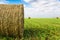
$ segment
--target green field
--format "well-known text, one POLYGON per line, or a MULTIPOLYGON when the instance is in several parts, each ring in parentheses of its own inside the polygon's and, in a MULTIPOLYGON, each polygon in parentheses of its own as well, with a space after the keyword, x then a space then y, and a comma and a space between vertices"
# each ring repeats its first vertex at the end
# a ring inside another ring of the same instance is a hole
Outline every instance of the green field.
MULTIPOLYGON (((23 36, 24 40, 60 40, 60 19, 52 18, 33 18, 29 19, 27 17, 24 21, 24 38, 23 36)), ((6 37, 0 37, 0 40, 6 40, 6 37)), ((10 38, 10 40, 14 39, 12 38, 10 38)))
POLYGON ((32 18, 30 19, 25 19, 24 22, 25 20, 24 25, 24 40, 60 40, 60 19, 52 18, 32 18))

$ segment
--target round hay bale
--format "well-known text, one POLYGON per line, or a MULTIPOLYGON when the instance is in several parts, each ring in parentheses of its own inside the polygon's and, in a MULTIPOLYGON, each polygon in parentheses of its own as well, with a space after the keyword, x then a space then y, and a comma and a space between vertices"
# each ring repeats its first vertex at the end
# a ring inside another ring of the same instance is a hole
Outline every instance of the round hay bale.
POLYGON ((2 35, 12 37, 17 37, 22 38, 24 29, 24 10, 23 5, 10 5, 4 4, 0 4, 0 35, 2 35))

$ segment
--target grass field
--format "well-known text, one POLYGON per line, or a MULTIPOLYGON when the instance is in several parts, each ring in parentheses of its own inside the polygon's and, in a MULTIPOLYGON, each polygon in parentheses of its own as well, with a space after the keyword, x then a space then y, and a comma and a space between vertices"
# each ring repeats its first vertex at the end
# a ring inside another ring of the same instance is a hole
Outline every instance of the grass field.
MULTIPOLYGON (((24 21, 24 38, 23 36, 24 40, 60 40, 60 19, 52 18, 35 18, 27 19, 27 17, 24 21)), ((6 39, 6 37, 5 37, 2 39, 2 37, 0 37, 1 40, 7 40, 6 39)), ((12 38, 10 38, 10 40, 14 39, 12 38)))
POLYGON ((24 26, 25 30, 24 28, 24 40, 60 40, 60 19, 52 18, 32 18, 30 19, 26 19, 23 21, 25 21, 24 26))

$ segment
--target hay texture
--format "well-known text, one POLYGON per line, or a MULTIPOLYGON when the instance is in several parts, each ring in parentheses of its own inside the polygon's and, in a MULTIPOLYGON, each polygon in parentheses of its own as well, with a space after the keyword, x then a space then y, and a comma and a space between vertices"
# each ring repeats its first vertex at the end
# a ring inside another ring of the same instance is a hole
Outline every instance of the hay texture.
POLYGON ((23 35, 24 26, 23 28, 24 25, 24 11, 22 3, 21 5, 12 5, 4 4, 0 4, 0 35, 9 36, 18 37, 16 36, 20 37, 24 36, 23 35))

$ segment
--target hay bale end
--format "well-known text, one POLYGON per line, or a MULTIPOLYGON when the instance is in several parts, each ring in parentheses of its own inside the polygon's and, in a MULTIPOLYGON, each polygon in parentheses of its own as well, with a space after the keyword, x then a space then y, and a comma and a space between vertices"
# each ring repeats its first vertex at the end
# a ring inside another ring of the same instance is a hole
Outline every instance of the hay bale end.
POLYGON ((18 5, 12 4, 13 5, 4 4, 0 4, 0 35, 8 36, 12 37, 10 36, 22 38, 24 29, 24 8, 22 4, 18 5))

